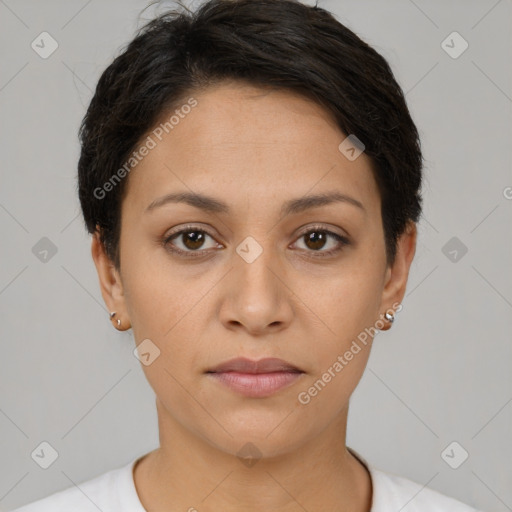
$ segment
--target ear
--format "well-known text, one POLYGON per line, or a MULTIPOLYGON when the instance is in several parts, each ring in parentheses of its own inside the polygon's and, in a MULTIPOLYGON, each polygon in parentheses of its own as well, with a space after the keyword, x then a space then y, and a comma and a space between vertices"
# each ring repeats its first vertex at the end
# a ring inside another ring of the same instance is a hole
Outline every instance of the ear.
MULTIPOLYGON (((387 267, 385 280, 381 303, 381 307, 383 310, 382 314, 389 310, 394 311, 400 311, 402 300, 405 294, 410 267, 415 254, 417 237, 417 231, 416 224, 410 220, 405 231, 398 240, 397 247, 396 257, 393 265, 387 267)), ((391 325, 386 321, 389 329, 391 325)))
POLYGON ((102 295, 109 312, 116 312, 115 316, 112 320, 115 327, 119 330, 127 330, 130 326, 130 321, 126 306, 124 292, 120 274, 115 267, 113 263, 106 253, 103 245, 100 240, 99 231, 99 226, 92 237, 91 253, 98 275, 102 295), (121 325, 117 324, 117 319, 121 320, 121 325))

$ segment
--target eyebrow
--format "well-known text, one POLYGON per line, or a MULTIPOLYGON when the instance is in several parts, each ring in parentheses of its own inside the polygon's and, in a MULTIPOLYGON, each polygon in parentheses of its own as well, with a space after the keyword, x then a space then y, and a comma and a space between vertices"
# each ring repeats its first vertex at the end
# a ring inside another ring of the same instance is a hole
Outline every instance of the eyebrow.
MULTIPOLYGON (((349 204, 358 208, 366 214, 366 210, 361 202, 354 198, 336 191, 332 192, 305 196, 299 198, 286 201, 281 208, 281 215, 285 216, 287 215, 300 213, 306 210, 339 202, 349 204)), ((225 203, 212 197, 196 193, 184 192, 179 193, 171 193, 156 199, 146 208, 145 212, 150 212, 157 208, 170 203, 185 203, 209 213, 213 213, 218 214, 222 213, 226 214, 230 213, 230 207, 225 203)))

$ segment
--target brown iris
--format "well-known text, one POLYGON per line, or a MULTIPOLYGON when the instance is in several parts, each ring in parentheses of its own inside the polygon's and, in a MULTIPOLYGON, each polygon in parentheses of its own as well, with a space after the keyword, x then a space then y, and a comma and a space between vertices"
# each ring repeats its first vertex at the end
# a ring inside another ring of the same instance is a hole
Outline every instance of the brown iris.
POLYGON ((311 249, 317 250, 320 249, 326 244, 327 234, 319 231, 315 231, 308 234, 304 235, 306 245, 311 249))
POLYGON ((189 231, 182 234, 184 244, 187 248, 191 250, 198 249, 203 245, 205 236, 204 232, 198 231, 189 231))

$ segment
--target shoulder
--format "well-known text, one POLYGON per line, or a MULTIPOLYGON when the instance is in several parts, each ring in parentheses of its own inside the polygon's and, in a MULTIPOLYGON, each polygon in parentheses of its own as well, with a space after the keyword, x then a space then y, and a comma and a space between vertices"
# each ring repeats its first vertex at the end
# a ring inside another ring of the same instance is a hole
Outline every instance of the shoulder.
POLYGON ((60 491, 16 509, 11 512, 68 512, 71 510, 74 512, 98 512, 100 509, 104 512, 117 511, 120 504, 117 499, 120 490, 120 486, 127 475, 131 475, 129 472, 133 462, 125 466, 111 470, 96 477, 60 491))
POLYGON ((356 451, 347 447, 349 451, 366 467, 370 474, 373 488, 371 512, 394 512, 398 511, 405 512, 481 512, 476 509, 457 500, 406 478, 378 469, 372 465, 356 451))
POLYGON ((373 484, 373 503, 371 512, 385 512, 399 510, 403 512, 478 512, 477 510, 453 498, 447 496, 408 479, 370 467, 373 484))

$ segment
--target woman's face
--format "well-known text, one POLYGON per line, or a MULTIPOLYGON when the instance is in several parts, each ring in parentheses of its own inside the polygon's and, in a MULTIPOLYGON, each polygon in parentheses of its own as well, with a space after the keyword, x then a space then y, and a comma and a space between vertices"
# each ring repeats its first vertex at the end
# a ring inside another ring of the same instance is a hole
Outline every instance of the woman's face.
POLYGON ((155 144, 129 174, 122 210, 120 274, 108 267, 95 237, 92 249, 107 305, 125 325, 131 324, 137 346, 146 339, 144 373, 157 396, 160 424, 178 425, 227 453, 236 453, 248 441, 267 455, 283 453, 317 437, 325 428, 345 420, 349 398, 364 371, 371 344, 370 328, 390 325, 382 320, 385 310, 395 310, 402 299, 415 246, 415 228, 401 238, 394 267, 387 267, 379 192, 370 168, 370 159, 363 153, 352 161, 338 149, 345 136, 320 106, 288 91, 271 92, 245 85, 225 84, 191 96, 198 102, 193 108, 181 108, 172 123, 148 134, 155 144), (206 371, 236 356, 256 360, 269 357, 281 358, 303 371, 288 386, 264 397, 245 396, 206 371), (161 201, 167 194, 203 195, 215 200, 161 201), (319 201, 307 198, 334 194, 351 199, 319 201))

